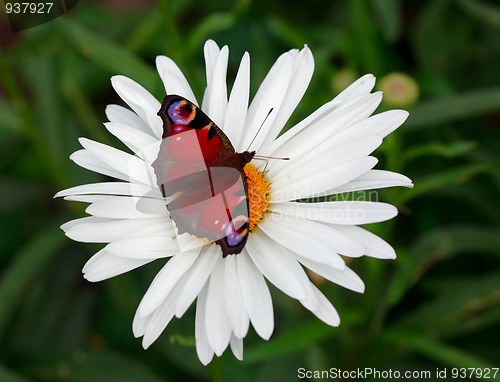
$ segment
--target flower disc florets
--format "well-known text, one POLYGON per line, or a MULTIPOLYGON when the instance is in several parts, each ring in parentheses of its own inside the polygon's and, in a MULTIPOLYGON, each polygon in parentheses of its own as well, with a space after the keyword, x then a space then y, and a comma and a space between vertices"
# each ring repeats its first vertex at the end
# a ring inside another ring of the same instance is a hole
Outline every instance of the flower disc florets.
POLYGON ((250 221, 249 226, 249 230, 252 231, 257 224, 264 218, 268 211, 270 192, 270 183, 267 177, 252 164, 248 163, 244 168, 244 171, 247 177, 249 206, 249 217, 250 221))

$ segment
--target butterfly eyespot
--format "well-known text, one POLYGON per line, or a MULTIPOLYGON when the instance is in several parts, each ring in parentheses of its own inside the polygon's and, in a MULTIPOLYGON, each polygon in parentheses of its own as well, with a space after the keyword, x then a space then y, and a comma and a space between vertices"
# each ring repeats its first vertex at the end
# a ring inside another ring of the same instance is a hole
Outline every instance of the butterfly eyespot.
POLYGON ((180 124, 185 125, 190 123, 195 118, 196 112, 194 105, 188 103, 184 100, 172 103, 168 109, 168 114, 172 120, 176 124, 180 124))

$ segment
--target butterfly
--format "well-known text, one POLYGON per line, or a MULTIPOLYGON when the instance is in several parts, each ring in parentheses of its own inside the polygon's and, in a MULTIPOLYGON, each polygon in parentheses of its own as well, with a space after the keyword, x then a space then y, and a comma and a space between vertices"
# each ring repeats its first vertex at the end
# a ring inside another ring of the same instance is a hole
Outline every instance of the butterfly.
POLYGON ((249 233, 249 210, 247 178, 243 169, 254 157, 255 151, 237 153, 226 135, 203 111, 186 99, 177 95, 167 95, 164 99, 159 114, 163 122, 163 134, 157 159, 152 164, 160 190, 167 201, 167 208, 179 234, 186 232, 200 238, 205 238, 216 243, 221 247, 224 257, 230 254, 238 254, 243 250, 249 233))

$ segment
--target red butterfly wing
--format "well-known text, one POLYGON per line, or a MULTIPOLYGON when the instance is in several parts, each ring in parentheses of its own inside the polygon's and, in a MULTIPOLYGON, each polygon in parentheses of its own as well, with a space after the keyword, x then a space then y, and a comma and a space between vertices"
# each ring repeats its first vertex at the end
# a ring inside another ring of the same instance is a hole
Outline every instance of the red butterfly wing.
POLYGON ((246 177, 242 167, 253 158, 253 153, 236 153, 227 136, 196 106, 180 96, 170 95, 165 98, 158 114, 163 120, 163 138, 157 159, 153 164, 158 184, 164 196, 168 198, 174 196, 173 200, 169 200, 167 207, 179 233, 187 232, 201 238, 206 238, 220 245, 224 256, 241 252, 247 240, 249 223, 248 214, 248 195, 246 177))

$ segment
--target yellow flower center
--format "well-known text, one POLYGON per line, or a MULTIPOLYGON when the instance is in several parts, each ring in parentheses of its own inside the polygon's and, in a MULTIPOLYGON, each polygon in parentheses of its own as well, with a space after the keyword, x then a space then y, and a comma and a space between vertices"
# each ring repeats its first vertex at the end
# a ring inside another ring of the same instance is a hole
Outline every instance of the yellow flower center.
POLYGON ((258 171, 254 165, 249 163, 244 166, 244 171, 247 177, 247 184, 249 204, 249 229, 250 231, 261 221, 268 211, 270 191, 270 184, 267 178, 262 172, 258 171))

